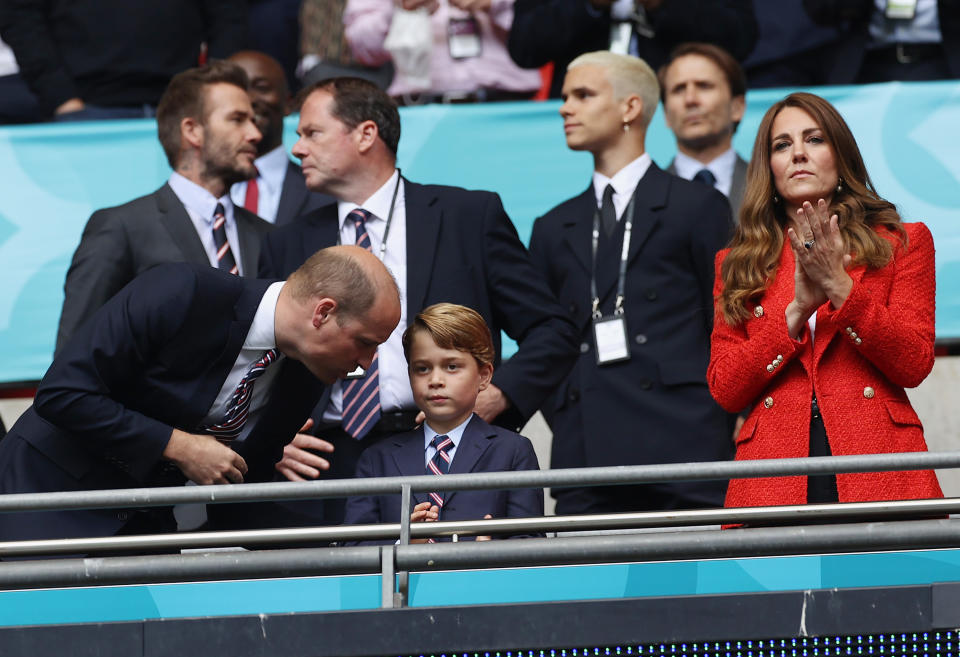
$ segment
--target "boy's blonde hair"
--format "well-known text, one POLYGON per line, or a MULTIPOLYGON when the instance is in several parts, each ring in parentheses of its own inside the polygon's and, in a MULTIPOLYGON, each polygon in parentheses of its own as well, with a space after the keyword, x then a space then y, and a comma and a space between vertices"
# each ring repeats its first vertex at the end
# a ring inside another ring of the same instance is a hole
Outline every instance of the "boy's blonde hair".
POLYGON ((439 303, 430 306, 419 313, 403 334, 402 339, 404 356, 409 363, 411 344, 416 333, 421 331, 429 334, 438 347, 445 349, 454 349, 472 354, 479 366, 488 365, 493 366, 495 353, 490 331, 481 315, 468 307, 450 303, 439 303))

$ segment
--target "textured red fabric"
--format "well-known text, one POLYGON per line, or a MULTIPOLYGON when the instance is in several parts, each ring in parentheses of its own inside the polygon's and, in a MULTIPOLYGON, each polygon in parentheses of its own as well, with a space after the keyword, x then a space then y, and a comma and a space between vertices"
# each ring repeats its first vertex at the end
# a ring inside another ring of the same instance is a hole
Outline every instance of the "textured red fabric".
MULTIPOLYGON (((794 257, 786 239, 776 275, 749 319, 733 328, 717 313, 711 339, 711 361, 706 374, 712 395, 727 410, 735 413, 752 404, 752 409, 737 438, 736 460, 808 456, 811 397, 816 393, 833 455, 926 451, 921 424, 903 389, 918 385, 931 371, 934 359, 934 322, 935 284, 933 239, 925 224, 904 224, 910 240, 905 252, 894 234, 884 235, 895 245, 894 259, 885 267, 868 271, 863 265, 849 271, 855 283, 844 305, 834 310, 829 302, 818 308, 814 340, 805 328, 800 341, 788 337, 784 310, 793 298, 794 257), (781 365, 767 370, 782 355, 781 365)), ((933 471, 904 472, 839 474, 836 479, 840 502, 943 497, 933 471)), ((806 503, 806 477, 773 477, 730 481, 726 501, 728 507, 806 503)), ((722 290, 720 268, 728 249, 716 255, 715 298, 722 290)))

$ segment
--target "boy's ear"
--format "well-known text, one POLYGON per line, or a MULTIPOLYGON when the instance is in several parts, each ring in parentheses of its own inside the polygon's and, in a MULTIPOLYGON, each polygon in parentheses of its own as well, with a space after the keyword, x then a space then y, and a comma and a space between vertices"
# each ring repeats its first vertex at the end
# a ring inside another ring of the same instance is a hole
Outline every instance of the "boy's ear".
POLYGON ((479 390, 485 390, 491 382, 493 371, 493 366, 489 363, 484 363, 479 366, 480 383, 479 390))

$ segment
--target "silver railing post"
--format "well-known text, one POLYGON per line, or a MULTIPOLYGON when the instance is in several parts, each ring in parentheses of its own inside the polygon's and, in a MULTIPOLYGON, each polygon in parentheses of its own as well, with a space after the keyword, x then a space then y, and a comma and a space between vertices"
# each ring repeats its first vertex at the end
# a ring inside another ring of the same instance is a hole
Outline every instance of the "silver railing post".
MULTIPOLYGON (((400 545, 409 545, 410 541, 410 526, 411 522, 410 513, 412 493, 410 484, 403 484, 401 487, 401 514, 400 523, 401 527, 400 536, 400 545)), ((397 591, 395 597, 396 607, 403 607, 407 605, 409 589, 409 571, 403 570, 398 573, 397 591)))

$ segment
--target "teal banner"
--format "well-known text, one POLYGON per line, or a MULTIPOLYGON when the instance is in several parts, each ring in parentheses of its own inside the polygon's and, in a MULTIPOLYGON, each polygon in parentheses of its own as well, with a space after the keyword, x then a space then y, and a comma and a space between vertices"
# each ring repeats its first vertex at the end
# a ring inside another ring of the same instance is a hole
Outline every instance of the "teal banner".
MULTIPOLYGON (((63 296, 64 276, 86 221, 95 209, 119 204, 158 188, 171 173, 157 141, 155 123, 150 120, 20 126, 0 129, 0 333, 0 383, 40 379, 50 363, 63 296)), ((956 127, 960 122, 960 82, 936 83, 903 83, 814 89, 837 106, 853 129, 878 192, 897 205, 905 221, 923 221, 932 229, 937 249, 937 338, 960 340, 960 152, 956 147, 956 127)), ((527 241, 536 216, 586 188, 592 171, 590 156, 566 149, 557 102, 402 108, 403 131, 398 164, 410 180, 498 191, 523 240, 527 241)), ((764 90, 748 94, 748 110, 735 138, 735 149, 748 159, 757 126, 765 110, 787 90, 764 90)), ((655 161, 665 168, 675 153, 673 138, 657 111, 646 144, 655 161)), ((295 142, 296 117, 288 118, 286 144, 295 142)))

